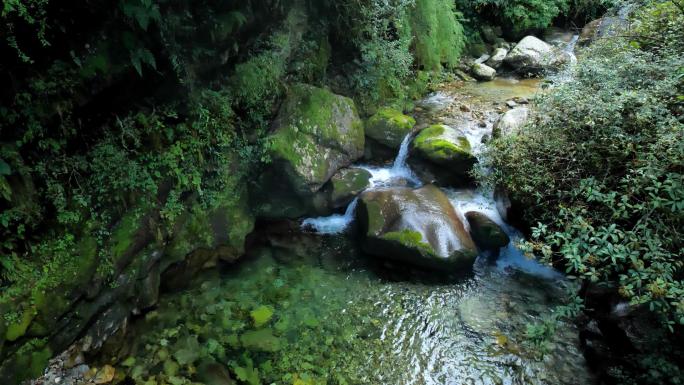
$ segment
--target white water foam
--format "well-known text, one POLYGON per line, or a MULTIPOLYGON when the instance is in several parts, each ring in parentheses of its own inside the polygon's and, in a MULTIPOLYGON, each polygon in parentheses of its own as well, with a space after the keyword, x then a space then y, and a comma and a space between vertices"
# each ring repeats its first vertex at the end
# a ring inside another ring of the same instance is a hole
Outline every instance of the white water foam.
POLYGON ((356 207, 358 203, 358 198, 355 198, 348 206, 344 214, 337 214, 325 217, 309 218, 304 220, 301 225, 303 229, 314 229, 317 233, 329 235, 338 234, 344 232, 353 220, 356 207))
POLYGON ((515 245, 524 239, 522 234, 516 229, 509 225, 504 221, 496 207, 496 203, 492 193, 486 193, 480 190, 470 190, 466 189, 456 190, 449 189, 445 191, 456 211, 466 227, 470 228, 465 217, 466 213, 474 211, 485 215, 500 226, 506 234, 510 237, 511 241, 506 247, 502 248, 496 262, 497 269, 506 270, 512 268, 537 276, 548 279, 558 279, 562 278, 562 274, 550 267, 542 264, 533 259, 527 258, 515 245))
POLYGON ((570 42, 569 41, 563 50, 564 54, 568 56, 569 61, 561 71, 554 75, 549 78, 555 85, 561 85, 569 82, 574 79, 574 73, 578 60, 575 54, 576 45, 579 39, 579 35, 574 35, 570 42))
MULTIPOLYGON (((409 153, 409 147, 413 136, 409 133, 403 140, 397 156, 392 166, 383 168, 379 167, 358 166, 365 169, 371 173, 370 185, 369 189, 395 186, 401 184, 403 180, 405 185, 420 186, 420 182, 406 163, 409 153)), ((305 219, 302 223, 302 228, 307 229, 312 229, 321 234, 340 234, 350 225, 354 218, 355 209, 359 198, 355 198, 350 204, 343 215, 339 214, 334 214, 330 216, 305 219)))
POLYGON ((382 187, 389 187, 398 185, 404 184, 416 186, 420 185, 420 182, 408 165, 407 161, 409 154, 410 144, 412 140, 412 135, 408 133, 403 140, 398 153, 393 163, 392 167, 383 167, 361 166, 360 167, 370 172, 372 176, 370 180, 370 189, 382 187))

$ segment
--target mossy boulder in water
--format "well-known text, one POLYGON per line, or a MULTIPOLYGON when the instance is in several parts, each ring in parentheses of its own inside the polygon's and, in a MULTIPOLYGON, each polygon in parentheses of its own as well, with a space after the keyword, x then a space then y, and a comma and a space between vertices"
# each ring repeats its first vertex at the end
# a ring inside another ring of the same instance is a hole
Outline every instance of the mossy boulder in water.
POLYGON ((507 246, 510 242, 510 238, 498 224, 480 212, 469 212, 465 214, 470 227, 470 233, 478 248, 485 251, 496 252, 501 248, 507 246))
POLYGON ((461 175, 467 174, 478 161, 471 152, 471 147, 467 138, 451 127, 444 125, 433 125, 420 132, 413 142, 414 152, 422 158, 434 164, 447 168, 450 173, 461 175))
POLYGON ((329 193, 330 204, 331 208, 336 209, 345 207, 359 194, 370 186, 370 180, 372 176, 370 172, 361 168, 346 168, 341 170, 333 176, 324 189, 329 193))
POLYGON ((359 117, 354 103, 351 99, 334 94, 328 90, 307 85, 299 84, 292 87, 273 124, 273 132, 269 138, 271 145, 270 154, 274 161, 274 168, 284 176, 295 191, 301 195, 315 193, 341 168, 346 166, 363 156, 365 138, 363 124, 359 117))
POLYGON ((416 123, 415 119, 406 115, 399 111, 391 108, 382 108, 366 122, 366 135, 378 142, 392 149, 399 149, 405 136, 410 133, 416 123))
POLYGON ((477 254, 475 245, 455 210, 444 193, 432 184, 419 189, 401 188, 367 191, 361 195, 356 214, 363 236, 363 247, 366 252, 380 257, 409 263, 422 267, 453 270, 471 267, 477 254))

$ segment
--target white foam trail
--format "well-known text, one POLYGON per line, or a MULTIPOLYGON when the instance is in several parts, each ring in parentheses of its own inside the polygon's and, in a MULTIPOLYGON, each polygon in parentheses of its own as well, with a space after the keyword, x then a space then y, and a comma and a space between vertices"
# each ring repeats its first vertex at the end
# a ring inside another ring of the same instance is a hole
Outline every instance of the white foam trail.
POLYGON ((412 134, 409 133, 402 141, 398 154, 393 163, 392 167, 383 167, 359 166, 371 173, 370 188, 388 187, 400 185, 400 181, 406 181, 409 185, 418 186, 421 184, 419 180, 407 164, 410 146, 412 139, 412 134))
POLYGON ((330 235, 343 233, 354 219, 354 215, 358 202, 358 198, 355 198, 347 208, 344 214, 337 214, 325 217, 309 218, 303 221, 301 227, 304 229, 309 229, 313 228, 317 233, 330 235))
POLYGON ((470 228, 465 217, 465 213, 475 211, 485 215, 499 225, 510 238, 511 242, 506 247, 502 248, 496 262, 497 267, 502 270, 512 268, 537 276, 548 279, 559 279, 563 276, 551 267, 541 264, 536 260, 528 258, 514 245, 524 239, 522 234, 516 229, 506 223, 498 212, 494 198, 492 193, 485 193, 480 190, 445 190, 452 204, 466 227, 470 228))
MULTIPOLYGON (((410 185, 419 186, 420 182, 406 163, 409 153, 409 148, 412 138, 411 132, 403 140, 398 154, 391 168, 384 168, 361 166, 358 167, 365 169, 371 173, 370 185, 369 189, 399 185, 401 181, 405 181, 410 185)), ((355 198, 350 204, 343 215, 337 214, 325 217, 309 218, 304 220, 301 225, 303 229, 309 229, 313 228, 316 232, 323 234, 338 234, 343 232, 354 219, 354 212, 359 198, 355 198)))
POLYGON ((570 42, 567 44, 563 50, 564 54, 568 56, 569 62, 562 70, 555 75, 551 76, 550 78, 554 84, 559 85, 570 82, 574 79, 574 71, 577 64, 578 60, 575 54, 575 48, 577 43, 579 39, 579 35, 574 35, 570 42))
POLYGON ((564 50, 565 53, 569 55, 570 59, 570 64, 574 66, 577 62, 577 58, 575 54, 575 48, 580 36, 577 33, 566 46, 564 50))

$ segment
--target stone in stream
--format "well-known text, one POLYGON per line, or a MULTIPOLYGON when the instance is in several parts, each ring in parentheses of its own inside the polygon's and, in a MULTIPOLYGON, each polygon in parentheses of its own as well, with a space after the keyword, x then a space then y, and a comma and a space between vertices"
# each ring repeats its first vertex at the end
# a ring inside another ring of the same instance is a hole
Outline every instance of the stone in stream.
POLYGON ((411 264, 427 268, 454 270, 471 268, 477 255, 475 244, 465 228, 459 216, 447 197, 440 189, 433 185, 428 185, 419 189, 401 188, 368 191, 361 194, 356 214, 356 218, 361 230, 363 250, 368 253, 379 257, 411 264))
POLYGON ((535 73, 543 70, 556 68, 565 63, 569 58, 561 51, 534 36, 527 36, 520 41, 508 54, 503 62, 520 72, 530 72, 535 73))
POLYGON ((271 155, 274 160, 274 168, 288 179, 291 185, 298 193, 309 194, 318 191, 340 168, 345 167, 363 156, 365 142, 363 124, 351 99, 334 94, 327 90, 303 84, 292 86, 273 124, 273 132, 269 137, 271 144, 271 155))
POLYGON ((467 138, 451 127, 444 125, 433 125, 421 131, 413 141, 413 148, 416 154, 422 158, 434 164, 444 168, 450 173, 456 175, 466 175, 473 167, 477 162, 477 160, 471 151, 471 146, 467 138))
POLYGON ((518 107, 520 108, 515 108, 508 111, 501 116, 494 125, 492 133, 492 138, 497 138, 508 135, 515 132, 528 122, 530 112, 527 107, 518 107))
POLYGON ((485 215, 479 212, 472 211, 465 214, 465 216, 470 226, 470 233, 475 243, 479 249, 495 253, 501 248, 507 246, 510 242, 510 238, 499 225, 485 215))
POLYGON ((367 121, 365 132, 366 135, 379 143, 395 150, 399 149, 403 139, 416 125, 416 121, 412 117, 405 115, 400 111, 390 108, 382 108, 367 121))
POLYGON ((270 145, 269 153, 274 162, 258 179, 252 198, 254 210, 258 216, 268 218, 296 218, 307 215, 326 215, 330 213, 325 194, 320 191, 321 187, 340 169, 349 165, 364 155, 365 138, 363 124, 351 99, 334 94, 327 90, 303 84, 293 85, 273 124, 273 131, 268 138, 270 145))
POLYGON ((361 168, 344 168, 334 175, 324 188, 329 195, 330 204, 332 209, 338 209, 346 206, 359 194, 370 186, 370 180, 372 176, 370 172, 361 168))
POLYGON ((496 70, 490 67, 485 64, 480 63, 476 63, 472 65, 471 70, 474 77, 480 80, 489 81, 493 80, 496 76, 496 70))
POLYGON ((493 53, 491 57, 487 60, 485 64, 494 69, 498 69, 502 64, 508 53, 508 50, 504 48, 496 48, 493 53))

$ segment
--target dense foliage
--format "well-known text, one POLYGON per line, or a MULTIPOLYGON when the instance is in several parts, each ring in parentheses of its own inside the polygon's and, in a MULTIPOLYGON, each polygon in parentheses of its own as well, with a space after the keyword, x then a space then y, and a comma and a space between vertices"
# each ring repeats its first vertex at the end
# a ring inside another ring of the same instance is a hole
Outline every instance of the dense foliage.
POLYGON ((467 13, 476 13, 482 15, 486 15, 486 19, 493 21, 493 25, 498 25, 508 29, 508 32, 516 36, 535 30, 541 30, 551 25, 555 18, 561 17, 581 25, 601 15, 609 8, 618 2, 613 0, 489 0, 467 0, 460 3, 460 8, 467 13))
MULTIPOLYGON (((541 98, 537 118, 516 134, 495 141, 489 153, 489 163, 496 171, 487 177, 490 183, 504 187, 521 206, 526 208, 525 221, 532 226, 532 241, 525 245, 527 252, 563 268, 570 275, 586 283, 613 284, 621 296, 635 307, 644 307, 658 314, 666 328, 672 331, 684 325, 684 246, 680 234, 684 224, 684 79, 683 33, 684 17, 680 3, 653 1, 638 9, 633 17, 640 22, 632 32, 616 38, 603 39, 582 53, 583 59, 574 71, 572 80, 553 89, 541 98)), ((644 367, 654 369, 643 374, 642 380, 657 383, 661 375, 669 370, 644 361, 644 367)), ((574 306, 575 311, 581 309, 580 303, 574 306)))

